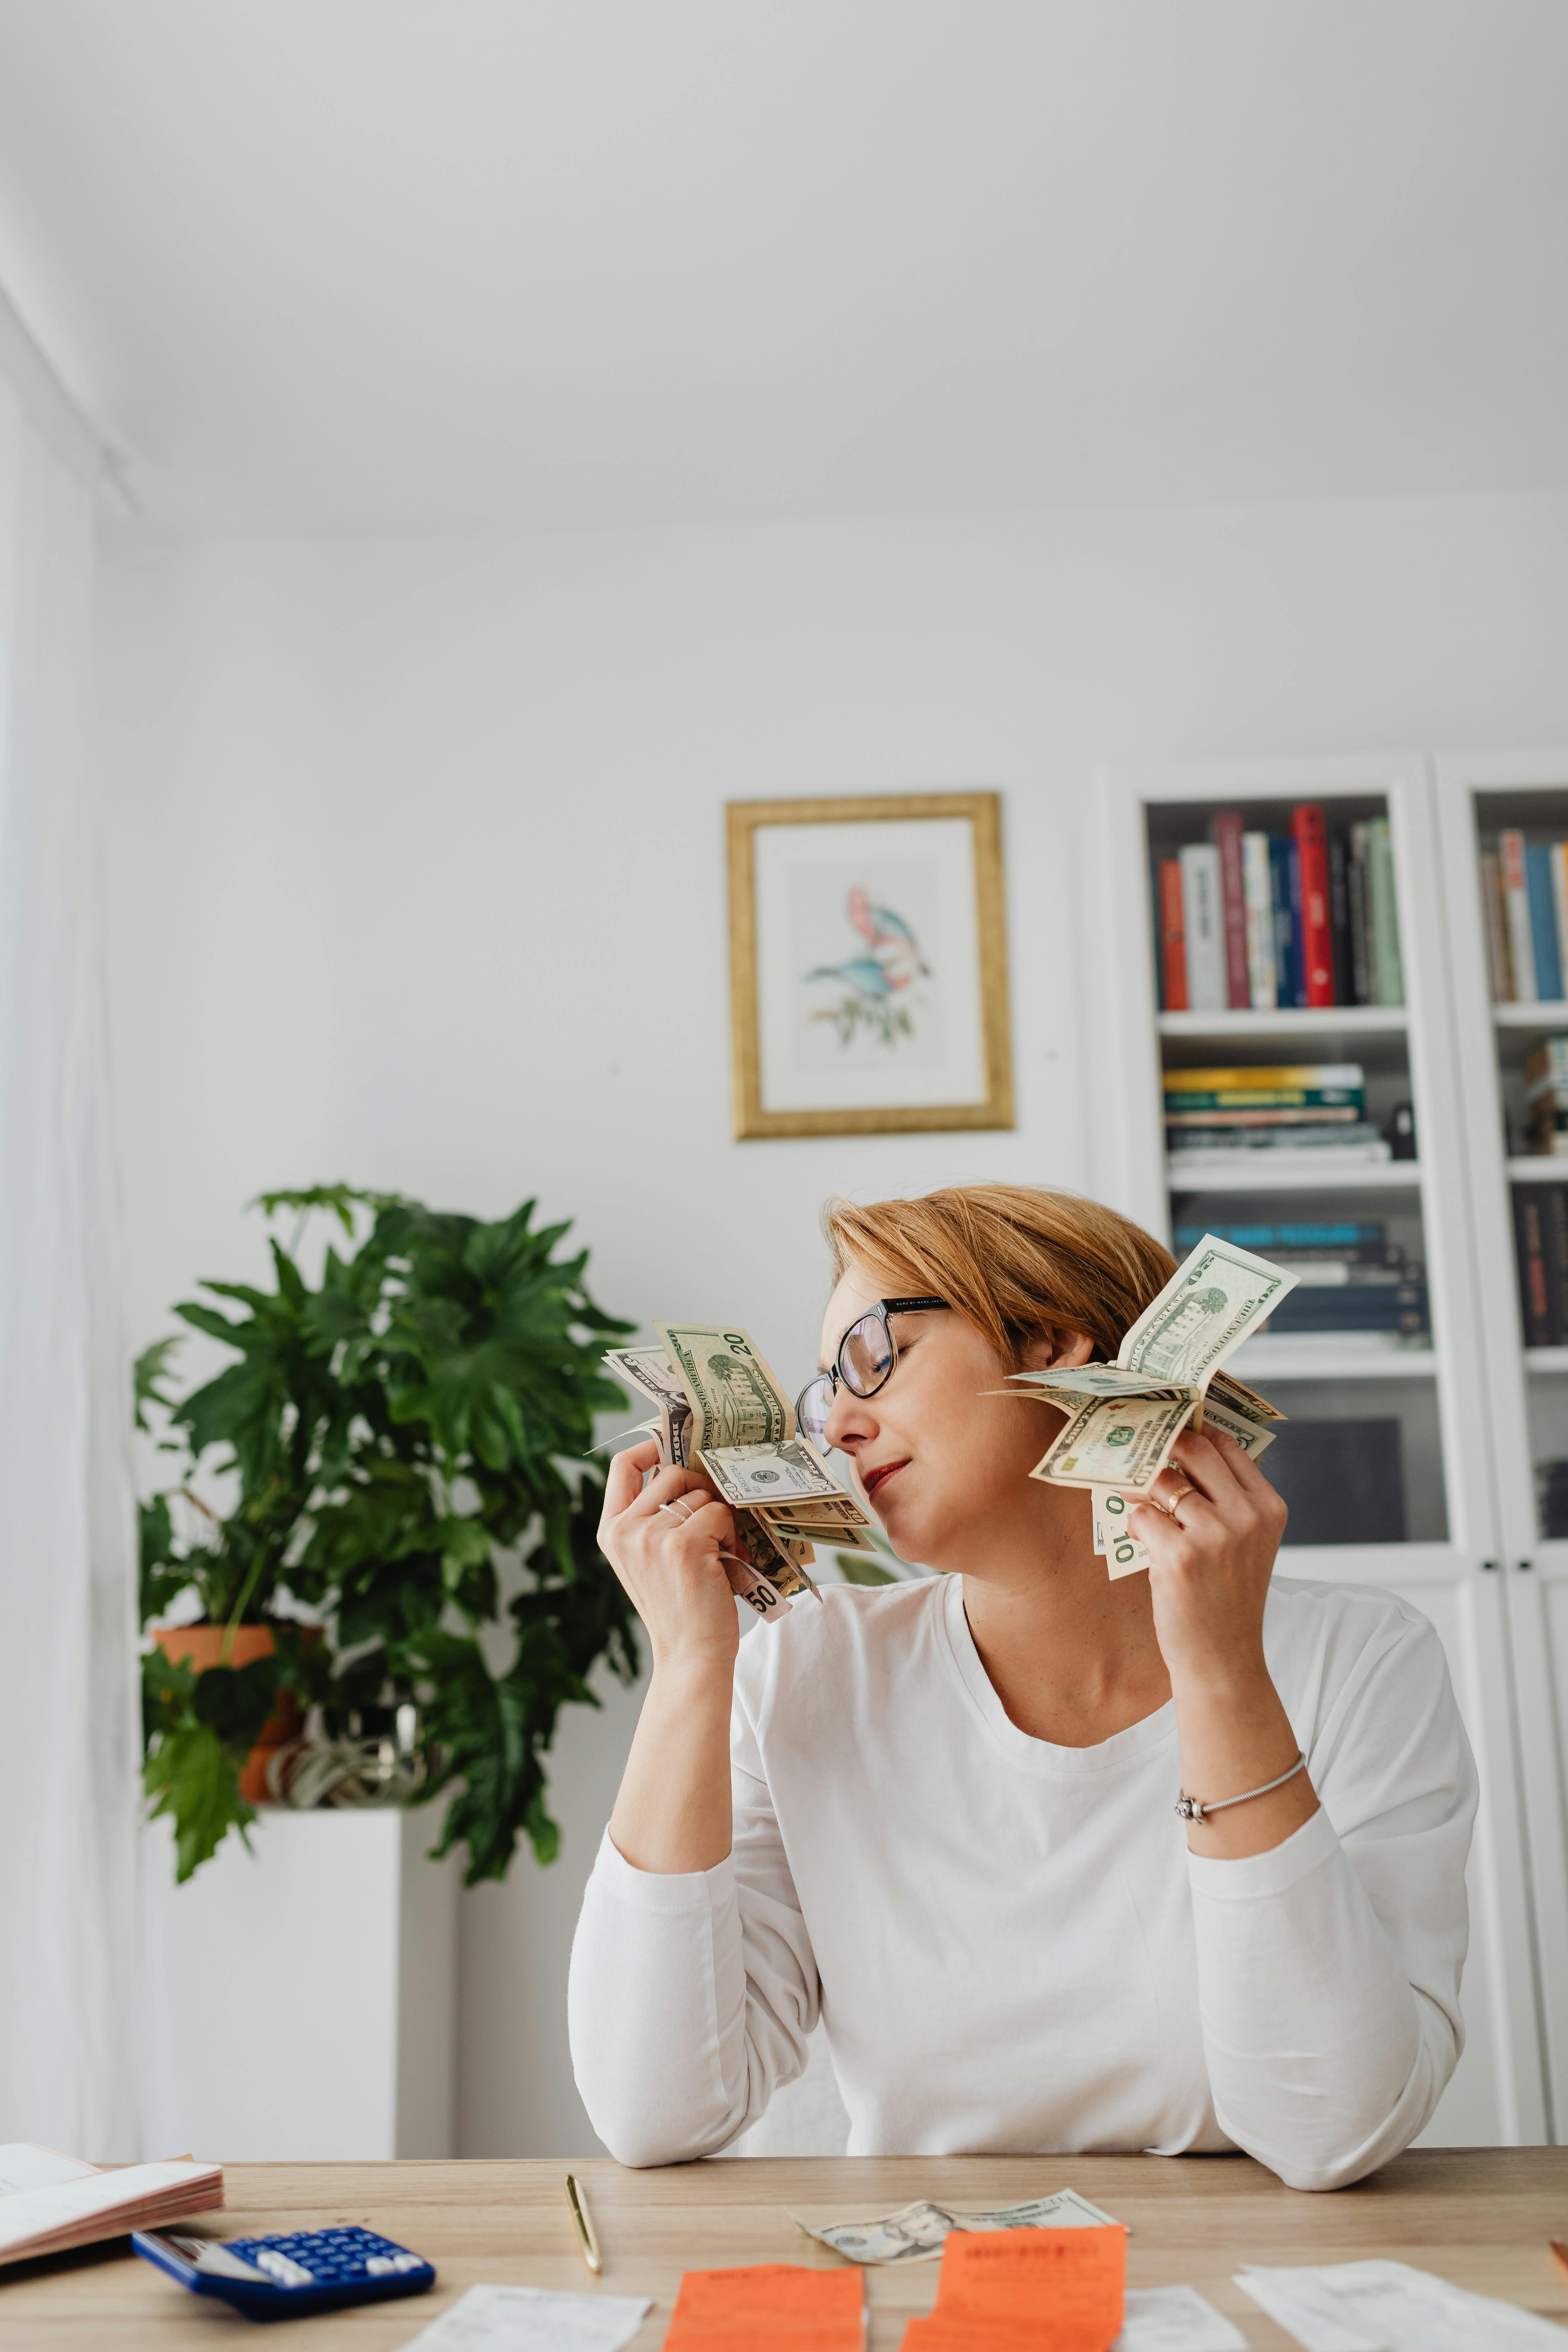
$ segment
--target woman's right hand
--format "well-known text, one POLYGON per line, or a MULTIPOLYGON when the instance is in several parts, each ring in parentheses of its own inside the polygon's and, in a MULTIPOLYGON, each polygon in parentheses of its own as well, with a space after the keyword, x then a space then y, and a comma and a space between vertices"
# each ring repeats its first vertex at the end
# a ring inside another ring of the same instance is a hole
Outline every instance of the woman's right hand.
POLYGON ((735 1601, 720 1551, 738 1549, 731 1512, 698 1471, 668 1465, 643 1486, 644 1474, 658 1465, 658 1443, 651 1439, 615 1455, 609 1467, 598 1539, 647 1631, 655 1671, 687 1664, 730 1674, 738 1650, 739 1630, 735 1601), (659 1505, 685 1501, 689 1507, 683 1517, 660 1509, 659 1505))

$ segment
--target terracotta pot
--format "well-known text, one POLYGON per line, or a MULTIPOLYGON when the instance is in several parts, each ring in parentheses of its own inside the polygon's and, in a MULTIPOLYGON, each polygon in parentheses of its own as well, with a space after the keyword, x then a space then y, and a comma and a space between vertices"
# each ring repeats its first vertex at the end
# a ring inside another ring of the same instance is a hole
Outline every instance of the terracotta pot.
MULTIPOLYGON (((276 1645, 270 1627, 245 1623, 236 1628, 226 1653, 226 1627, 205 1623, 152 1629, 156 1644, 172 1664, 189 1661, 199 1674, 217 1664, 239 1668, 274 1653, 276 1645)), ((239 1793, 249 1803, 273 1802, 266 1778, 268 1764, 278 1749, 300 1737, 301 1718, 294 1692, 282 1691, 239 1775, 239 1793)), ((305 1639, 320 1639, 320 1628, 301 1629, 305 1639)))

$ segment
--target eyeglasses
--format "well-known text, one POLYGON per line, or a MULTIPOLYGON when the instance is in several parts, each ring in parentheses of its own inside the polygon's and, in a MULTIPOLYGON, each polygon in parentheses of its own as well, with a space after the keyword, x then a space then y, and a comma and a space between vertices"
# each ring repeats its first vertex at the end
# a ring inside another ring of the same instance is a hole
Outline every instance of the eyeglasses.
POLYGON ((883 1299, 853 1323, 841 1340, 833 1369, 816 1375, 801 1391, 795 1405, 797 1427, 815 1447, 826 1456, 833 1450, 826 1428, 840 1381, 857 1397, 868 1398, 883 1387, 897 1366, 899 1350, 888 1319, 891 1315, 947 1309, 948 1302, 933 1297, 883 1299))

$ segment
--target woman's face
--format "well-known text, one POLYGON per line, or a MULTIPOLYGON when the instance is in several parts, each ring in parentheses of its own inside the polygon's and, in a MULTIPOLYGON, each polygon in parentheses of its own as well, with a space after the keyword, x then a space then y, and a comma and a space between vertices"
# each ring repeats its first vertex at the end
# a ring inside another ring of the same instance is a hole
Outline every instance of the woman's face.
MULTIPOLYGON (((1051 1491, 1025 1483, 1061 1423, 1057 1412, 1007 1384, 1014 1369, 963 1317, 949 1308, 889 1318, 899 1360, 888 1382, 868 1399, 856 1396, 841 1381, 827 1423, 828 1440, 851 1457, 860 1489, 900 1557, 932 1567, 958 1566, 1005 1531, 1016 1534, 1020 1511, 1051 1491)), ((853 1265, 838 1281, 824 1318, 821 1363, 831 1366, 848 1327, 897 1286, 853 1265)), ((1029 1364, 1086 1362, 1093 1349, 1087 1336, 1064 1333, 1027 1353, 1029 1364)))

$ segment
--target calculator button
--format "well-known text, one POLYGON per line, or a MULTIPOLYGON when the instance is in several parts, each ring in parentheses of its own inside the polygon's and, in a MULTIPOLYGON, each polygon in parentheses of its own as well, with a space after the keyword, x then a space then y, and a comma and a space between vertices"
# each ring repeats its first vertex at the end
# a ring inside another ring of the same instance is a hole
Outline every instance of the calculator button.
POLYGON ((312 2272, 275 2247, 268 2247, 258 2252, 255 2258, 257 2266, 272 2277, 281 2285, 288 2287, 308 2286, 313 2283, 312 2272))

